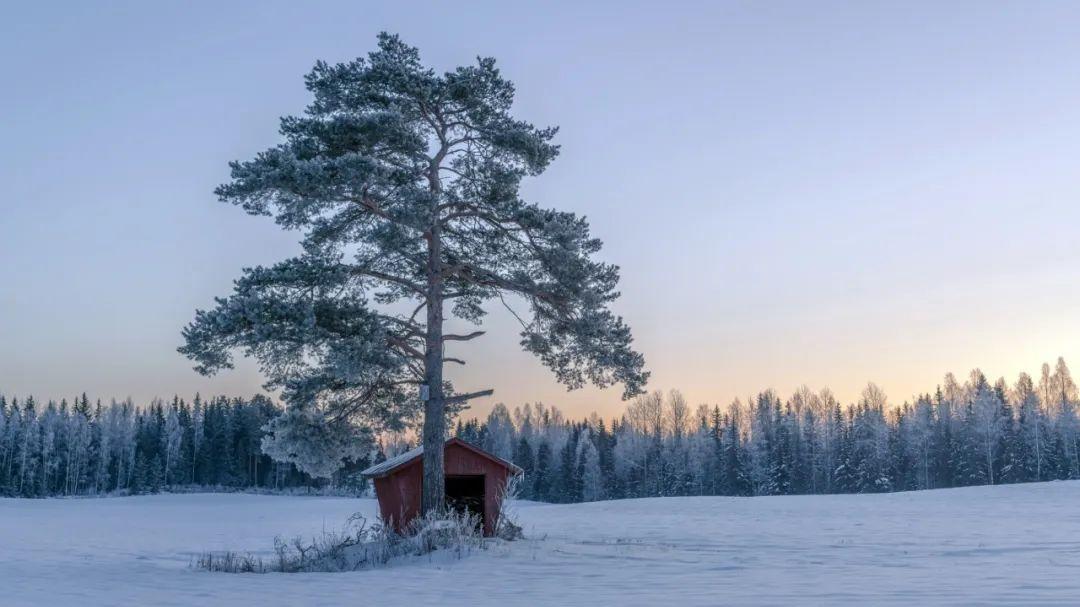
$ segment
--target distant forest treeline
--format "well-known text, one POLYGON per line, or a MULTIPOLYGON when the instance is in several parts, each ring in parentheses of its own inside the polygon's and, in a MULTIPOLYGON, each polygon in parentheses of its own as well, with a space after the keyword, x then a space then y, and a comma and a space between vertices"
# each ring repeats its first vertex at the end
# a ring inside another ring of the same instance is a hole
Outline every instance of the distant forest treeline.
MULTIPOLYGON (((520 497, 553 502, 571 502, 636 497, 691 495, 769 495, 879 492, 1080 478, 1080 428, 1077 388, 1063 359, 1054 366, 1044 365, 1038 381, 1023 373, 1011 386, 1003 378, 992 384, 976 369, 963 384, 950 374, 936 390, 900 406, 891 406, 878 386, 868 385, 858 402, 844 407, 827 389, 815 392, 803 387, 785 401, 770 390, 724 407, 700 405, 693 409, 677 391, 647 394, 632 401, 619 419, 568 420, 558 409, 538 404, 509 409, 498 404, 484 420, 458 421, 455 435, 520 465, 525 471, 520 497)), ((358 493, 366 488, 357 471, 411 446, 402 440, 385 440, 370 456, 346 466, 329 481, 312 479, 289 464, 275 462, 261 452, 262 427, 282 410, 268 398, 156 401, 146 408, 128 402, 92 405, 85 395, 68 404, 0 398, 0 495, 37 496, 153 492, 168 488, 217 487, 268 490, 329 487, 358 493)))
POLYGON ((312 479, 289 464, 275 462, 261 452, 262 426, 281 412, 280 407, 261 395, 248 400, 217 397, 204 402, 198 395, 190 404, 177 397, 170 403, 155 401, 147 407, 138 407, 130 401, 92 404, 85 394, 75 400, 38 404, 31 396, 24 400, 0 398, 0 495, 31 497, 157 492, 167 487, 209 487, 234 489, 287 490, 301 488, 322 488, 328 484, 347 489, 362 489, 350 486, 350 480, 367 462, 359 462, 338 474, 332 483, 312 479))
POLYGON ((678 392, 646 394, 631 403, 622 418, 608 422, 595 416, 583 421, 567 421, 557 409, 536 405, 509 410, 497 405, 485 421, 458 422, 456 435, 520 465, 526 472, 521 497, 547 501, 568 502, 637 497, 688 495, 728 495, 733 496, 879 492, 1080 478, 1080 427, 1077 416, 1077 390, 1063 359, 1053 368, 1045 364, 1038 382, 1023 373, 1011 387, 1002 379, 992 384, 976 369, 962 385, 951 375, 932 393, 898 407, 890 406, 880 388, 870 383, 857 403, 843 407, 827 389, 816 393, 804 387, 785 401, 770 390, 724 408, 702 405, 692 409, 678 392))

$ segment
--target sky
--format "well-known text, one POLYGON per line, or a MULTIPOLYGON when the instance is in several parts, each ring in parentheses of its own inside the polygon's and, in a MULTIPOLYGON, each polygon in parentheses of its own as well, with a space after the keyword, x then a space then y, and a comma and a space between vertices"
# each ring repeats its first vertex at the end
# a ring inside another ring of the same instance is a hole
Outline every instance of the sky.
MULTIPOLYGON (((1080 204, 1080 5, 1073 3, 848 3, 762 2, 372 3, 352 2, 4 3, 0 12, 0 394, 60 399, 86 391, 94 398, 255 393, 263 381, 253 363, 204 379, 176 352, 182 327, 231 288, 242 267, 272 263, 297 253, 298 235, 215 199, 211 190, 228 179, 228 165, 278 143, 277 118, 301 112, 309 99, 301 79, 316 60, 345 61, 369 52, 380 30, 396 31, 439 71, 492 55, 517 87, 516 116, 539 125, 558 125, 562 154, 545 174, 524 185, 527 200, 585 215, 605 245, 600 257, 622 267, 621 298, 613 307, 631 326, 652 375, 649 389, 680 389, 692 403, 723 404, 770 387, 785 395, 800 386, 829 387, 847 403, 871 380, 898 402, 934 388, 949 370, 962 377, 972 368, 1011 379, 1059 356, 1080 362, 1080 204)), ((540 363, 519 349, 514 320, 493 308, 486 337, 454 348, 470 365, 449 371, 459 389, 497 391, 473 410, 541 401, 573 415, 621 413, 620 389, 564 391, 540 363)))

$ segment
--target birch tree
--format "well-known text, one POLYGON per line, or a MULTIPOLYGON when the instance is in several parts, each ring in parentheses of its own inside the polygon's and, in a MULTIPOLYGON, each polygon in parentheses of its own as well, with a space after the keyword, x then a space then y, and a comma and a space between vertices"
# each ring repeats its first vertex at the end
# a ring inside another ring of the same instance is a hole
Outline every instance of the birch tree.
POLYGON ((181 446, 183 431, 181 426, 177 409, 174 407, 170 407, 166 416, 162 439, 165 454, 164 473, 165 483, 169 484, 172 479, 172 472, 173 466, 178 458, 181 446))

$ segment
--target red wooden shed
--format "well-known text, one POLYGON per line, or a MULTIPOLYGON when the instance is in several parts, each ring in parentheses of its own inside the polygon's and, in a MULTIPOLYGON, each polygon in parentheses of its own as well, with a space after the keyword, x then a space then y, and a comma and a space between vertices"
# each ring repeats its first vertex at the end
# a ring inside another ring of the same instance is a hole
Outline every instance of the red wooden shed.
MULTIPOLYGON (((481 516, 484 536, 494 535, 504 490, 511 477, 522 474, 522 470, 513 464, 457 438, 452 438, 445 442, 444 460, 447 506, 459 512, 465 510, 481 516)), ((423 447, 421 446, 368 468, 361 473, 366 477, 373 478, 382 518, 400 533, 420 514, 421 499, 423 447)))

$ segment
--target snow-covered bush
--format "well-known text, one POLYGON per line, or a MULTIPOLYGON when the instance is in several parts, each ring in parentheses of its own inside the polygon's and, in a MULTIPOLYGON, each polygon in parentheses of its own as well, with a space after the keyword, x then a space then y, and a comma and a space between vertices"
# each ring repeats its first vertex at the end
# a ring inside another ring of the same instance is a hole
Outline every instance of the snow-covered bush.
POLYGON ((510 477, 501 490, 498 501, 500 508, 495 520, 495 536, 505 541, 513 541, 525 538, 523 529, 517 522, 517 517, 514 505, 520 494, 523 476, 517 475, 510 477))
POLYGON ((402 539, 411 545, 405 549, 405 553, 418 556, 432 553, 438 550, 448 550, 455 558, 462 558, 475 549, 485 547, 486 543, 481 533, 482 522, 477 515, 467 513, 461 514, 450 512, 441 514, 431 513, 415 519, 402 539))
POLYGON ((195 568, 210 571, 234 573, 303 572, 331 572, 352 571, 389 564, 394 561, 438 553, 444 554, 450 558, 459 559, 478 549, 487 549, 495 540, 482 537, 480 521, 476 515, 452 513, 432 514, 416 519, 404 534, 397 533, 387 526, 380 523, 370 525, 364 517, 356 515, 348 521, 345 532, 326 532, 309 540, 299 537, 288 540, 278 537, 274 539, 274 557, 265 557, 249 553, 223 552, 208 552, 199 556, 193 564, 195 568))

